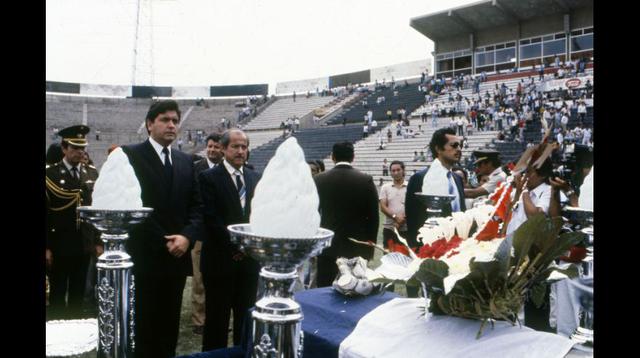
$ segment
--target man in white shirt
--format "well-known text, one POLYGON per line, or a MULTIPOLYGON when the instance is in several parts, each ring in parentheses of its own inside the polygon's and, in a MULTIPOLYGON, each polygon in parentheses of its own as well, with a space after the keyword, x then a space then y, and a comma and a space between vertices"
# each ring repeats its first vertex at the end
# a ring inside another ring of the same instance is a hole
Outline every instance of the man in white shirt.
POLYGON ((583 132, 582 141, 581 145, 589 145, 591 137, 591 129, 588 127, 587 127, 583 129, 582 134, 583 132))
MULTIPOLYGON (((548 215, 551 201, 552 189, 548 182, 552 176, 552 165, 549 157, 538 169, 532 167, 528 169, 524 177, 519 174, 514 176, 514 182, 516 189, 513 197, 519 197, 519 200, 514 207, 511 218, 508 224, 506 234, 508 236, 512 234, 525 222, 531 217, 542 213, 548 215)), ((549 299, 550 290, 548 285, 545 286, 544 304, 538 308, 529 297, 525 302, 524 309, 525 326, 532 328, 539 331, 554 332, 549 323, 550 306, 549 299)))
POLYGON ((515 195, 520 196, 519 200, 513 209, 511 220, 509 222, 506 233, 508 235, 515 231, 530 217, 539 213, 547 214, 549 209, 551 194, 551 188, 548 183, 549 179, 552 175, 552 167, 551 160, 547 159, 538 169, 533 168, 529 168, 523 178, 520 174, 514 175, 514 181, 516 189, 515 195))
POLYGON ((396 251, 407 254, 406 249, 400 243, 394 231, 396 227, 401 236, 406 237, 407 230, 404 203, 406 194, 407 182, 405 179, 405 167, 403 162, 399 161, 393 161, 390 165, 390 172, 394 182, 384 184, 381 189, 379 197, 380 205, 380 210, 385 216, 383 227, 383 246, 393 252, 396 251))
POLYGON ((578 106, 577 111, 581 124, 582 122, 583 124, 586 118, 587 110, 585 103, 581 101, 578 106))
POLYGON ((562 117, 561 118, 561 124, 563 131, 567 131, 567 125, 569 121, 569 119, 566 113, 563 113, 562 117))

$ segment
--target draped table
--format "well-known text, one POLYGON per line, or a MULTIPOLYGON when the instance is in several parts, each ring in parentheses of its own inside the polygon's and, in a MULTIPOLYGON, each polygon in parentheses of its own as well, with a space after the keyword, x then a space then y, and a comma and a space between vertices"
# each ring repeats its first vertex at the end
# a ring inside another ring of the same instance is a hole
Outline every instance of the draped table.
MULTIPOLYGON (((545 352, 558 357, 586 357, 591 355, 571 350, 572 343, 565 337, 543 332, 538 332, 526 327, 512 326, 505 322, 496 322, 494 328, 487 324, 480 339, 476 341, 475 334, 480 326, 480 321, 444 316, 433 316, 425 319, 419 306, 424 306, 424 299, 407 299, 390 292, 362 297, 346 297, 328 287, 296 292, 295 299, 301 305, 304 316, 302 327, 304 334, 304 358, 316 358, 339 357, 343 358, 366 357, 460 357, 488 357, 489 352, 517 352, 519 358, 541 356, 545 352)), ((244 338, 241 346, 190 355, 185 357, 198 358, 249 357, 251 348, 251 320, 247 319, 244 326, 244 338)))

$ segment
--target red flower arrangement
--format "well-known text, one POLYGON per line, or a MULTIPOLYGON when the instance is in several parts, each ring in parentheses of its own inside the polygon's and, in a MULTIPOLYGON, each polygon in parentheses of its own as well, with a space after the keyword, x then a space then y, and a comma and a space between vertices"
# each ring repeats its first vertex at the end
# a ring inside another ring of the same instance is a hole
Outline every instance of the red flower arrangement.
POLYGON ((450 254, 446 257, 450 257, 458 253, 457 251, 451 251, 458 247, 463 239, 456 235, 454 235, 448 242, 446 238, 441 238, 435 241, 430 244, 426 244, 421 247, 418 252, 418 258, 432 258, 437 259, 448 253, 450 254))

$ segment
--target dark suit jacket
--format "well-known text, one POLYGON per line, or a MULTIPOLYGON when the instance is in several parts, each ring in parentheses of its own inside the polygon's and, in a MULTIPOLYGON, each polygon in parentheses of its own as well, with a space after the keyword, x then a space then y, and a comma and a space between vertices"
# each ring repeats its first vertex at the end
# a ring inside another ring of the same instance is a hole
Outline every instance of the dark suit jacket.
POLYGON ((210 169, 208 165, 208 163, 207 159, 203 159, 194 163, 194 170, 196 174, 196 179, 198 179, 199 173, 200 173, 205 170, 210 169))
POLYGON ((171 188, 164 174, 163 163, 148 140, 142 143, 123 147, 123 151, 127 154, 141 187, 141 195, 143 206, 154 208, 152 214, 141 224, 134 226, 131 231, 128 243, 128 251, 131 255, 134 262, 134 271, 146 274, 163 275, 188 275, 192 272, 191 256, 188 252, 179 258, 172 256, 167 250, 165 235, 182 234, 190 240, 190 250, 201 234, 202 228, 201 203, 198 188, 195 179, 193 163, 190 156, 175 149, 171 151, 173 171, 173 178, 171 188))
MULTIPOLYGON (((429 168, 425 168, 411 176, 407 188, 405 199, 405 210, 407 226, 408 230, 407 235, 407 240, 410 247, 417 247, 418 245, 416 238, 419 230, 424 224, 427 218, 426 212, 426 208, 418 199, 415 194, 417 192, 422 192, 422 189, 424 177, 429 168)), ((463 184, 462 179, 458 175, 454 173, 453 177, 460 195, 460 206, 462 212, 466 210, 463 184)))
MULTIPOLYGON (((251 203, 257 183, 260 179, 260 174, 244 167, 243 174, 246 191, 245 211, 243 213, 237 189, 223 163, 200 173, 199 178, 200 187, 203 203, 203 216, 205 233, 203 237, 203 244, 201 254, 200 271, 212 276, 223 276, 229 273, 232 263, 232 256, 239 252, 239 248, 231 243, 227 226, 233 224, 248 223, 251 211, 251 203)), ((253 259, 246 257, 242 259, 253 269, 258 270, 259 266, 253 259)))
POLYGON ((373 248, 351 242, 347 238, 351 237, 359 241, 371 241, 376 242, 379 222, 378 203, 378 193, 371 176, 363 173, 348 165, 339 165, 328 171, 317 175, 314 178, 317 187, 320 201, 321 227, 334 231, 335 235, 332 241, 331 247, 324 250, 321 255, 331 257, 348 257, 361 256, 367 259, 371 259, 373 255, 373 248))

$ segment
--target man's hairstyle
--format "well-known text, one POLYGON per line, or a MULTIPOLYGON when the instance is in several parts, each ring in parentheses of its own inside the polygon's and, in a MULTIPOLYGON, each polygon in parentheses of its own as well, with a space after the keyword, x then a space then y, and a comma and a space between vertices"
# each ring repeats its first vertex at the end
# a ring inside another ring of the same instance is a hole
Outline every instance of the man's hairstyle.
POLYGON ((391 162, 389 166, 389 168, 390 170, 392 166, 397 164, 398 166, 399 164, 403 171, 405 170, 405 166, 403 162, 398 160, 395 160, 391 162))
POLYGON ((437 152, 436 148, 444 149, 444 146, 447 144, 448 140, 446 137, 447 134, 456 136, 456 129, 449 127, 446 128, 441 128, 435 131, 433 135, 429 144, 429 148, 432 154, 432 158, 437 158, 437 152))
POLYGON ((222 137, 220 133, 213 133, 209 135, 208 135, 205 141, 205 143, 208 143, 209 140, 211 140, 217 143, 221 141, 221 137, 222 137))
POLYGON ((148 111, 146 116, 146 120, 153 122, 158 115, 164 113, 168 111, 176 111, 180 120, 181 116, 181 113, 179 109, 179 106, 177 102, 173 100, 164 100, 158 101, 153 103, 150 107, 148 111))
POLYGON ((534 169, 539 176, 544 177, 544 182, 548 184, 549 184, 549 178, 553 176, 553 167, 552 163, 551 158, 547 158, 542 164, 540 168, 534 169))
POLYGON ((246 139, 247 143, 247 148, 249 145, 249 138, 247 134, 243 131, 237 128, 233 128, 228 130, 223 133, 220 139, 220 143, 222 144, 223 148, 227 148, 230 142, 230 134, 233 132, 239 132, 243 134, 246 139))
POLYGON ((352 162, 354 158, 354 148, 352 142, 339 142, 334 144, 332 149, 332 153, 336 162, 341 162, 345 161, 348 162, 352 162))

